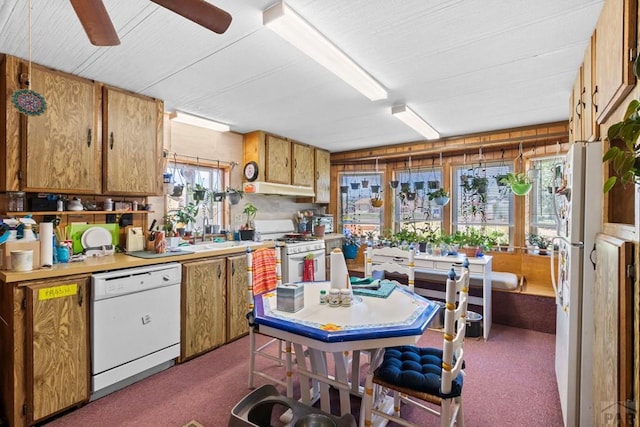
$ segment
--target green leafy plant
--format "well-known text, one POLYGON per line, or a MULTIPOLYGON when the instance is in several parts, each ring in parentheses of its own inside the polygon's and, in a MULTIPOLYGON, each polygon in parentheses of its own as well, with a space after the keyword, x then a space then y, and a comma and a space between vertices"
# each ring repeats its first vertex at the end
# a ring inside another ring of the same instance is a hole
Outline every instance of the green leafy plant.
POLYGON ((172 213, 175 220, 178 224, 183 224, 185 227, 191 223, 195 223, 197 216, 199 212, 199 206, 190 201, 186 206, 180 208, 174 211, 171 211, 167 214, 172 213))
POLYGON ((444 198, 442 197, 448 198, 450 197, 450 193, 443 188, 440 188, 432 192, 428 193, 428 198, 430 201, 435 199, 438 198, 444 198))
POLYGON ((611 142, 619 141, 623 142, 622 146, 611 146, 603 156, 603 162, 612 162, 614 175, 609 177, 605 182, 603 189, 605 193, 611 190, 615 184, 619 181, 625 186, 638 181, 640 177, 640 165, 638 165, 637 160, 640 155, 640 147, 638 147, 638 139, 640 135, 640 101, 634 99, 629 104, 625 113, 623 120, 612 125, 607 132, 607 139, 611 142))
POLYGON ((507 185, 511 186, 521 184, 531 184, 531 181, 529 177, 526 173, 518 172, 519 173, 509 172, 506 176, 502 178, 500 182, 507 185))
POLYGON ((244 227, 246 229, 251 229, 255 228, 253 223, 258 209, 253 204, 249 203, 244 206, 243 213, 246 217, 246 221, 244 227))

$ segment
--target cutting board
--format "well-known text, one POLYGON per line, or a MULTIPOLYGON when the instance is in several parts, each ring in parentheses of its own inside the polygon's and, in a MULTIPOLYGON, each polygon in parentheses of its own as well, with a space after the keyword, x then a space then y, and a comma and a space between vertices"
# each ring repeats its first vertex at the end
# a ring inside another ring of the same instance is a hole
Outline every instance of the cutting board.
POLYGON ((72 240, 72 246, 73 254, 82 253, 84 249, 81 242, 81 238, 83 233, 90 228, 95 227, 105 228, 109 231, 112 237, 112 244, 116 247, 119 243, 119 224, 69 224, 66 228, 68 240, 72 240))

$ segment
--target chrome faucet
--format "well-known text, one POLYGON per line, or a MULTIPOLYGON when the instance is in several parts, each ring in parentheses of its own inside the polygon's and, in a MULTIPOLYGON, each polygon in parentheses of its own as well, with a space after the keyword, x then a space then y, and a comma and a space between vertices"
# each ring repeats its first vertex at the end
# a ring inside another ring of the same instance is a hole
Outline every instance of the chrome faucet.
MULTIPOLYGON (((209 223, 209 219, 207 215, 205 214, 203 217, 203 223, 202 238, 202 242, 206 241, 205 240, 206 232, 209 227, 210 230, 209 223)), ((213 236, 211 234, 210 237, 211 241, 213 240, 213 236)))

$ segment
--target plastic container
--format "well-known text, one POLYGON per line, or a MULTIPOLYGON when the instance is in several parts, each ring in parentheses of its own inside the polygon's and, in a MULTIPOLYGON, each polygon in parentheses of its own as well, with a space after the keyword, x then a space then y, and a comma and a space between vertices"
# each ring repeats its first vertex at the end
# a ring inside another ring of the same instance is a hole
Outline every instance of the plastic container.
POLYGON ((24 211, 25 203, 25 192, 20 191, 18 192, 14 192, 10 193, 9 210, 15 212, 20 212, 24 211))
POLYGON ((11 251, 11 265, 13 271, 31 271, 33 268, 33 250, 30 249, 26 250, 15 250, 11 251))

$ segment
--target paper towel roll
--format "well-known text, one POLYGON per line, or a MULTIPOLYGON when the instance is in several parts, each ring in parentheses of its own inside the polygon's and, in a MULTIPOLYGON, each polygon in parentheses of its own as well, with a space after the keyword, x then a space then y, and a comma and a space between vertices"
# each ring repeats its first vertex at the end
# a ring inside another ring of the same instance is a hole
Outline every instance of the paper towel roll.
POLYGON ((335 248, 331 253, 330 258, 330 280, 332 289, 343 289, 349 287, 348 271, 345 259, 342 252, 339 248, 335 248))
POLYGON ((40 223, 39 227, 40 253, 40 258, 42 266, 52 266, 53 262, 53 223, 40 223))

